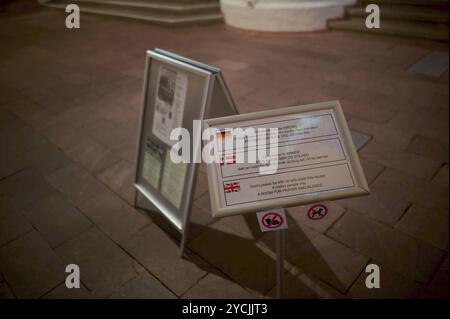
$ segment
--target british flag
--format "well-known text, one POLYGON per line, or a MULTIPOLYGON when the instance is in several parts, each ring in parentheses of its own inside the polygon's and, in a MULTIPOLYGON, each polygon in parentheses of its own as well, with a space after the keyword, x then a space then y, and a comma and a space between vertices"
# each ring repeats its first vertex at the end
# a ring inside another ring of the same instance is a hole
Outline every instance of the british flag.
POLYGON ((231 183, 225 183, 224 188, 225 193, 239 192, 240 190, 240 183, 238 182, 235 182, 231 183))

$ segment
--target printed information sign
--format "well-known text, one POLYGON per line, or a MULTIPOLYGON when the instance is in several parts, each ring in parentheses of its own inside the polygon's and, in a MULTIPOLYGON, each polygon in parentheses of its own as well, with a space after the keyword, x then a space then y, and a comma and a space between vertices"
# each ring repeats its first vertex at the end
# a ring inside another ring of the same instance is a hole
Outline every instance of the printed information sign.
MULTIPOLYGON (((208 170, 214 216, 230 215, 245 212, 256 212, 258 208, 285 207, 305 204, 322 200, 348 197, 368 194, 369 190, 344 118, 338 102, 330 102, 307 106, 294 107, 266 112, 261 112, 205 121, 208 126, 213 126, 222 131, 237 128, 278 128, 278 155, 270 160, 277 162, 277 170, 270 174, 262 174, 260 168, 268 164, 261 161, 238 163, 235 158, 249 158, 248 153, 259 143, 252 143, 251 137, 245 138, 244 147, 236 148, 237 140, 221 150, 220 157, 224 159, 222 163, 209 165, 208 170)), ((233 139, 233 134, 223 135, 222 139, 233 139)), ((272 145, 268 145, 263 153, 268 153, 272 145)))
MULTIPOLYGON (((223 78, 220 69, 159 49, 147 51, 142 104, 140 119, 139 136, 137 148, 134 182, 137 191, 141 194, 175 226, 182 234, 182 248, 185 243, 186 234, 190 218, 190 211, 195 185, 198 164, 193 162, 185 163, 176 163, 171 160, 170 155, 171 148, 176 141, 169 140, 174 128, 183 128, 193 136, 193 121, 209 117, 218 117, 237 113, 234 103, 223 78)), ((200 136, 193 138, 193 142, 200 142, 200 136)), ((135 206, 138 206, 139 196, 135 196, 135 206)))

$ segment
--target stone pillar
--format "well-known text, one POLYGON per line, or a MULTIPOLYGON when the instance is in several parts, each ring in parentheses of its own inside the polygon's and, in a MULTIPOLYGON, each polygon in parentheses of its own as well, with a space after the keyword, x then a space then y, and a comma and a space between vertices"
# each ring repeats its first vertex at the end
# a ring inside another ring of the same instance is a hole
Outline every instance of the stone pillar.
POLYGON ((356 0, 221 0, 221 8, 224 15, 226 24, 238 28, 249 30, 277 32, 295 32, 324 30, 327 26, 327 20, 344 16, 344 6, 356 4, 356 0))

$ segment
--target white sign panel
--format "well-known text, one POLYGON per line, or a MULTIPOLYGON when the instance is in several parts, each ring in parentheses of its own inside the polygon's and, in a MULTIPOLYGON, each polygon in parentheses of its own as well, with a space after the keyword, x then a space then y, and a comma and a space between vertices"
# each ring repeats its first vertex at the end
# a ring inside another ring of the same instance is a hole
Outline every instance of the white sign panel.
POLYGON ((170 134, 173 128, 182 127, 183 116, 185 104, 188 80, 187 75, 183 72, 173 70, 166 67, 160 66, 157 84, 157 91, 155 99, 155 106, 153 120, 152 133, 162 141, 169 145, 174 144, 170 139, 170 134))
MULTIPOLYGON (((329 199, 334 199, 368 194, 369 190, 348 130, 342 111, 337 101, 306 106, 293 107, 271 111, 254 113, 206 121, 207 125, 223 131, 236 128, 267 128, 278 128, 278 145, 277 170, 270 174, 262 174, 259 169, 268 164, 260 161, 237 163, 236 159, 243 155, 245 159, 254 146, 251 138, 245 139, 245 147, 236 148, 237 143, 231 144, 233 148, 225 147, 220 156, 224 159, 222 164, 209 164, 208 169, 213 215, 220 216, 255 211, 259 208, 282 207, 294 206, 329 199)), ((232 134, 222 134, 222 139, 233 138, 232 134)))
POLYGON ((287 229, 288 227, 285 213, 284 209, 274 209, 257 213, 257 218, 262 232, 273 231, 283 229, 287 229))

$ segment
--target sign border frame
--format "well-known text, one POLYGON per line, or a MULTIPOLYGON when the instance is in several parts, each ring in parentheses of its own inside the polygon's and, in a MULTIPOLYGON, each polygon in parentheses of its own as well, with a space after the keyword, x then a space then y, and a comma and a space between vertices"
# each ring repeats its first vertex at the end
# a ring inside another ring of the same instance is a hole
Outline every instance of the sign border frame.
MULTIPOLYGON (((206 77, 204 94, 200 111, 201 115, 200 117, 204 118, 207 106, 210 101, 212 93, 214 76, 216 74, 213 68, 210 69, 202 68, 195 63, 189 63, 190 59, 184 58, 180 61, 175 54, 165 55, 165 50, 146 50, 146 56, 143 86, 143 94, 139 118, 138 137, 135 154, 136 162, 134 169, 133 183, 136 190, 140 193, 155 206, 180 233, 184 234, 187 230, 190 217, 193 195, 194 197, 195 187, 188 187, 184 195, 179 210, 160 194, 148 189, 140 183, 139 170, 142 164, 140 160, 141 148, 144 133, 145 117, 147 111, 148 93, 148 87, 152 62, 153 59, 175 66, 189 72, 206 77), (174 209, 181 213, 181 221, 174 216, 178 215, 172 212, 174 209)), ((198 169, 197 163, 190 163, 186 174, 185 185, 195 185, 198 169)))
POLYGON ((253 213, 274 208, 304 205, 327 200, 334 200, 352 197, 368 195, 370 190, 354 144, 351 135, 350 131, 341 106, 339 100, 332 100, 323 102, 304 105, 299 105, 275 109, 210 119, 206 119, 202 121, 202 129, 232 123, 244 121, 255 120, 262 118, 303 113, 313 111, 327 110, 331 109, 335 112, 338 129, 348 152, 349 163, 353 169, 355 180, 355 186, 349 189, 344 189, 317 194, 309 194, 299 201, 297 197, 292 196, 287 198, 270 199, 262 201, 258 203, 251 203, 237 204, 232 207, 221 206, 221 202, 218 187, 216 182, 218 178, 215 167, 216 163, 207 165, 208 183, 210 191, 212 215, 214 218, 219 217, 224 217, 247 213, 253 213))

